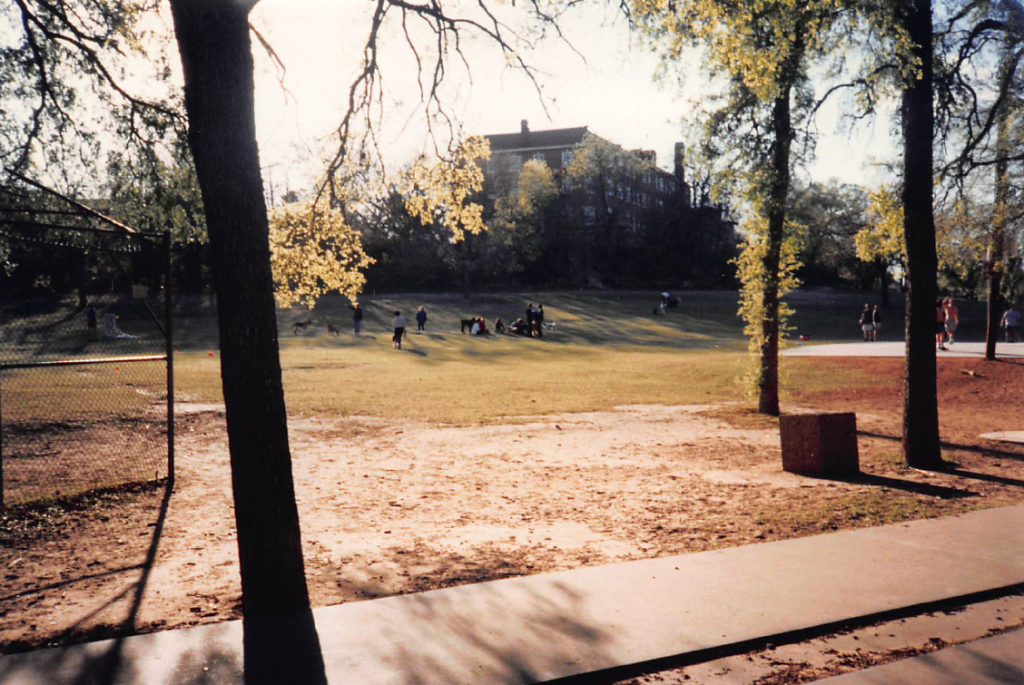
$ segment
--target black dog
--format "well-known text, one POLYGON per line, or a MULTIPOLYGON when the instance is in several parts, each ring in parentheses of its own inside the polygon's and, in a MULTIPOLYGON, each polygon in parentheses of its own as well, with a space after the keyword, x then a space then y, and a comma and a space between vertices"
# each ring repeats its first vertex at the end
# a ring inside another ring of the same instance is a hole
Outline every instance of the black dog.
POLYGON ((461 333, 466 333, 468 329, 471 332, 473 324, 475 323, 475 319, 460 319, 461 327, 461 333))

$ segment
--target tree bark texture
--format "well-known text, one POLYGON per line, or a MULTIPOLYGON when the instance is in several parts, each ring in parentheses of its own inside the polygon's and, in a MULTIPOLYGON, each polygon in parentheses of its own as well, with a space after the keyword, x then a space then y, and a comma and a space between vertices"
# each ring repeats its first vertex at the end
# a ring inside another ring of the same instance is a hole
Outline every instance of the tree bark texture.
POLYGON ((1005 103, 997 114, 996 163, 994 168, 995 208, 993 215, 992 228, 988 258, 990 272, 988 286, 987 317, 985 349, 985 358, 990 361, 994 361, 1001 317, 999 309, 1000 301, 1001 277, 1003 267, 1006 215, 1007 204, 1010 197, 1008 173, 1008 164, 1005 158, 1009 151, 1009 107, 1005 103))
POLYGON ((171 0, 171 9, 185 76, 185 103, 189 121, 189 139, 204 203, 213 257, 218 306, 222 382, 226 409, 244 609, 246 618, 304 610, 309 606, 290 459, 269 254, 268 223, 260 171, 254 119, 254 81, 248 15, 254 3, 235 0, 171 0))
POLYGON ((904 142, 904 183, 902 197, 907 258, 905 337, 906 349, 902 451, 905 462, 914 467, 936 469, 942 465, 939 439, 936 374, 936 335, 937 261, 933 207, 933 64, 931 0, 913 0, 905 20, 910 38, 915 45, 915 54, 920 60, 920 76, 906 85, 902 95, 901 123, 904 142))
POLYGON ((790 149, 793 136, 790 97, 790 89, 787 85, 774 101, 772 113, 774 143, 771 157, 772 175, 767 202, 767 250, 764 261, 765 279, 762 295, 762 338, 760 354, 760 372, 758 380, 758 413, 777 416, 780 412, 779 397, 779 339, 780 333, 779 310, 779 272, 786 217, 786 209, 790 184, 790 149))

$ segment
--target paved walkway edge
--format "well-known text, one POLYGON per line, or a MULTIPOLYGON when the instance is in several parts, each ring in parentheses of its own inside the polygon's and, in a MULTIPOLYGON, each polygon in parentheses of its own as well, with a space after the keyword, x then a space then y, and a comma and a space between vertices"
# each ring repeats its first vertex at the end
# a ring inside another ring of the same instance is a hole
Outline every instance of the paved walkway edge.
POLYGON ((531 683, 655 664, 851 622, 1024 584, 1024 504, 961 515, 678 556, 483 583, 405 596, 319 608, 306 628, 294 623, 256 628, 236 621, 0 658, 0 685, 54 685, 58 684, 157 685, 164 683, 254 683, 269 654, 286 665, 313 666, 313 675, 294 682, 372 685, 531 683))
POLYGON ((822 685, 1019 685, 1024 682, 1024 630, 1018 630, 960 645, 948 647, 932 653, 818 681, 822 685))

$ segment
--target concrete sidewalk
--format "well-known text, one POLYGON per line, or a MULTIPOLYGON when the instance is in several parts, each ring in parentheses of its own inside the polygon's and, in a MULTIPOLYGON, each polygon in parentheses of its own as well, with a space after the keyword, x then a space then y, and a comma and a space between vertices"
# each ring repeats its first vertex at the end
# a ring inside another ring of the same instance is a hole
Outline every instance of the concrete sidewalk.
MULTIPOLYGON (((790 346, 780 352, 785 356, 873 357, 895 357, 902 358, 906 355, 905 342, 859 342, 824 344, 814 344, 794 343, 790 341, 790 346)), ((970 358, 983 359, 985 355, 984 343, 970 342, 958 342, 944 350, 937 350, 937 358, 970 358)), ((996 357, 1003 359, 1017 359, 1024 358, 1024 343, 1008 343, 998 342, 996 349, 996 357)))
POLYGON ((1011 632, 962 645, 946 648, 936 652, 819 681, 820 685, 1017 685, 1024 683, 1024 629, 1011 632))
POLYGON ((236 621, 0 658, 0 685, 217 683, 292 682, 373 685, 530 683, 684 656, 765 639, 784 639, 787 633, 836 626, 848 621, 1024 583, 1024 504, 963 515, 692 554, 506 580, 317 609, 310 620, 297 619, 268 626, 236 621))

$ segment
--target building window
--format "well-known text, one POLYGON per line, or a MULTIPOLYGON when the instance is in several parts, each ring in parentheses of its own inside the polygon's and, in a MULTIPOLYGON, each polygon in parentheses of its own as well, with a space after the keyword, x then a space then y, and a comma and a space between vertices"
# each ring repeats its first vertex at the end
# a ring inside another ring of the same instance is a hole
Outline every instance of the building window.
POLYGON ((517 154, 510 154, 508 157, 508 171, 511 173, 519 173, 522 165, 522 157, 517 154))
POLYGON ((537 152, 532 155, 532 160, 546 163, 546 159, 543 153, 541 152, 537 152))
POLYGON ((562 168, 566 168, 572 163, 574 156, 573 150, 564 150, 561 154, 561 162, 562 168))

